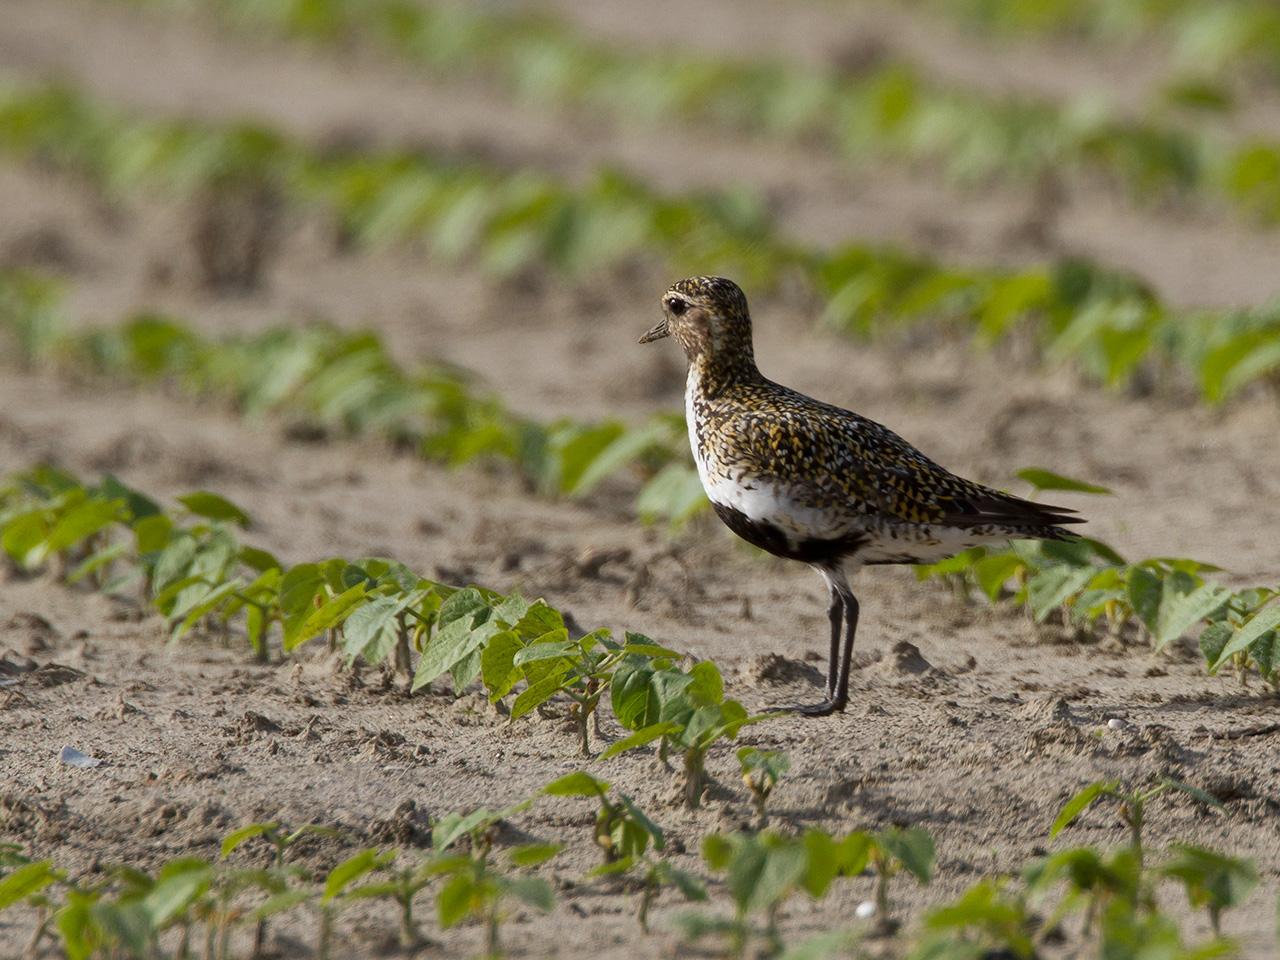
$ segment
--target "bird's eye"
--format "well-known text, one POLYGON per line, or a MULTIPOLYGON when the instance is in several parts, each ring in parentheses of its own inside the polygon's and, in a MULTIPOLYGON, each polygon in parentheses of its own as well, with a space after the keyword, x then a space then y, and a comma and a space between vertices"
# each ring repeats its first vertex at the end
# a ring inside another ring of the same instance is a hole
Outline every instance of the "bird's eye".
POLYGON ((668 309, 671 314, 675 316, 680 316, 684 314, 688 307, 687 302, 680 299, 672 298, 668 304, 668 309))

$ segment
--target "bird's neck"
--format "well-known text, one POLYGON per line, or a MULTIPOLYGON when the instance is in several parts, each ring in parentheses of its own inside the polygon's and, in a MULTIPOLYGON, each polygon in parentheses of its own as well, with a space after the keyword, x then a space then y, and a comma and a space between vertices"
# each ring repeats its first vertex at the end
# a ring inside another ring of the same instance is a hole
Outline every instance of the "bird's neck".
POLYGON ((729 351, 708 351, 690 358, 689 379, 700 393, 707 396, 715 396, 737 385, 759 381, 762 377, 756 365, 750 344, 745 347, 729 351))

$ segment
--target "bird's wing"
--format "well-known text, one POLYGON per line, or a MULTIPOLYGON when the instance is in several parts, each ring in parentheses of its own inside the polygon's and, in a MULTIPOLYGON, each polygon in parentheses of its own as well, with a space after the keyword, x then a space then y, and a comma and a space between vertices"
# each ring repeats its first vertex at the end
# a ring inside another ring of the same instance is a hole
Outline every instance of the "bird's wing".
POLYGON ((1033 527, 1079 522, 1071 510, 1028 501, 961 478, 937 464, 890 430, 857 414, 801 397, 804 401, 767 416, 744 412, 737 433, 746 440, 756 465, 763 470, 772 464, 777 479, 811 507, 845 508, 897 522, 959 526, 998 525, 1012 527, 1033 527))

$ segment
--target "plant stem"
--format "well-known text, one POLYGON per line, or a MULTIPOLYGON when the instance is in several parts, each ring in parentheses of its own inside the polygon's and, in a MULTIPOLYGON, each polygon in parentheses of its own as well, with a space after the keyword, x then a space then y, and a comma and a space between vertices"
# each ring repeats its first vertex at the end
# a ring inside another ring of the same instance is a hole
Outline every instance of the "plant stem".
POLYGON ((690 809, 699 809, 704 786, 704 779, 703 754, 698 748, 694 747, 685 752, 685 771, 686 775, 685 794, 685 804, 690 809))
POLYGON ((23 955, 25 957, 33 958, 37 956, 38 947, 45 934, 49 920, 49 916, 47 908, 41 907, 38 914, 38 922, 29 941, 24 950, 23 955))
POLYGON ((399 898, 402 908, 400 930, 400 943, 402 947, 407 949, 416 945, 419 941, 419 935, 414 922, 412 912, 412 892, 405 892, 399 898))
POLYGON ((878 922, 882 926, 889 922, 889 900, 888 896, 889 874, 888 866, 882 857, 877 857, 875 861, 876 865, 876 875, 875 898, 878 922))
POLYGON ((588 759, 591 755, 589 733, 589 719, 585 704, 580 702, 577 704, 578 710, 577 723, 580 742, 580 750, 583 757, 588 759))
POLYGON ((642 933, 649 934, 648 920, 649 911, 658 891, 658 884, 650 877, 646 877, 640 901, 637 917, 642 933))
POLYGON ((487 960, 498 960, 501 956, 501 948, 499 934, 500 930, 497 898, 495 897, 488 919, 486 940, 487 944, 487 960))
POLYGON ((317 952, 318 960, 329 960, 331 943, 333 915, 332 908, 322 905, 321 912, 317 952))
POLYGON ((252 960, 258 960, 263 954, 267 932, 267 920, 264 918, 258 920, 255 928, 253 948, 251 954, 252 960))

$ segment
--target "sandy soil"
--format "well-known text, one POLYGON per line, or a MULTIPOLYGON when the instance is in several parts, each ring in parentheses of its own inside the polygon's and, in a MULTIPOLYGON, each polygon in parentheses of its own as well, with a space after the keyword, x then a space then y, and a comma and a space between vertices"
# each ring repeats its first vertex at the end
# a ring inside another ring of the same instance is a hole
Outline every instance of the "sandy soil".
MULTIPOLYGON (((265 668, 206 638, 167 648, 159 624, 126 603, 9 572, 0 589, 0 668, 20 682, 1 691, 0 833, 89 876, 120 859, 148 865, 185 851, 209 855, 228 828, 263 817, 340 823, 348 838, 305 843, 301 862, 322 870, 360 843, 422 844, 427 818, 473 804, 505 805, 578 765, 572 735, 551 719, 506 724, 476 696, 409 695, 376 669, 347 675, 317 651, 265 668), (109 761, 97 770, 70 770, 55 761, 65 744, 109 761)), ((1173 799, 1152 816, 1151 844, 1188 840, 1256 857, 1265 887, 1225 923, 1250 958, 1270 957, 1280 853, 1280 777, 1275 734, 1235 736, 1274 719, 1276 698, 1206 675, 1191 652, 1077 643, 1010 612, 966 606, 902 569, 859 574, 863 618, 850 712, 825 722, 781 719, 752 729, 744 741, 787 750, 794 765, 773 800, 776 825, 841 830, 909 823, 931 830, 939 846, 938 879, 924 891, 902 881, 894 891, 908 920, 993 871, 1012 869, 1047 846, 1048 826, 1062 800, 1091 779, 1176 775, 1221 797, 1225 816, 1173 799)), ((248 538, 294 561, 329 555, 392 555, 427 575, 549 598, 583 625, 639 630, 725 667, 731 692, 752 707, 807 695, 818 679, 826 623, 820 581, 807 570, 751 554, 708 522, 675 539, 630 520, 624 483, 582 504, 536 501, 510 477, 478 468, 454 473, 361 441, 297 442, 276 421, 254 425, 156 393, 30 375, 0 365, 0 470, 50 460, 89 475, 106 470, 164 497, 206 487, 247 505, 257 521, 248 538)), ((291 216, 261 291, 218 299, 191 281, 184 204, 156 198, 107 209, 80 184, 28 169, 0 168, 0 261, 37 266, 69 278, 72 312, 86 322, 110 322, 142 304, 173 310, 209 333, 319 317, 380 330, 407 361, 432 356, 474 369, 509 402, 538 415, 637 416, 679 405, 682 371, 669 345, 635 346, 669 277, 568 285, 551 278, 495 288, 477 271, 432 263, 412 249, 337 255, 323 225, 291 216)), ((767 374, 887 422, 951 468, 1003 485, 1018 466, 1041 464, 1114 486, 1115 498, 1061 498, 1096 518, 1090 531, 1132 554, 1190 555, 1222 564, 1244 583, 1279 580, 1280 468, 1273 401, 1258 395, 1214 413, 1174 396, 1135 398, 1083 388, 1069 372, 1029 370, 1016 351, 980 355, 938 338, 870 347, 816 332, 794 302, 757 301, 758 351, 767 374)), ((64 69, 105 97, 142 108, 216 116, 256 114, 318 139, 355 124, 371 138, 499 144, 503 156, 574 174, 562 135, 571 129, 597 160, 645 139, 504 104, 490 92, 441 90, 386 68, 238 42, 178 23, 161 24, 96 5, 12 0, 0 25, 0 63, 26 77, 64 69), (424 107, 444 100, 485 106, 435 117, 424 107)), ((595 861, 586 802, 545 800, 512 819, 503 841, 556 838, 571 845, 549 870, 562 890, 554 915, 513 917, 509 938, 517 956, 683 956, 668 926, 680 904, 664 900, 650 938, 636 935, 633 892, 578 878, 595 861)), ((1087 199, 1077 229, 1096 252, 1114 246, 1150 263, 1163 290, 1199 303, 1186 264, 1231 263, 1236 273, 1203 279, 1226 302, 1255 302, 1276 279, 1236 227, 1181 223, 1087 199)), ((677 858, 693 869, 701 835, 747 824, 751 808, 728 749, 712 755, 716 787, 700 813, 679 808, 674 779, 643 753, 599 764, 690 851, 677 858)), ((1016 211, 1017 197, 1002 192, 953 204, 938 187, 882 173, 832 208, 852 215, 863 196, 880 214, 815 238, 887 235, 927 216, 955 222, 966 256, 991 252, 968 239, 1016 211), (940 200, 926 211, 894 193, 900 186, 940 200)), ((723 153, 749 155, 734 174, 800 199, 846 178, 819 156, 747 149, 724 139, 723 153)), ((788 937, 849 921, 870 880, 844 884, 818 908, 798 899, 783 920, 788 937)), ((385 956, 392 917, 373 910, 355 915, 346 956, 385 956)), ((282 956, 306 956, 315 931, 301 919, 281 926, 273 943, 282 956)), ((1073 832, 1077 842, 1121 843, 1123 827, 1099 812, 1073 832)), ((464 956, 478 949, 479 930, 462 928, 437 955, 464 956)), ((12 956, 30 918, 0 929, 0 957, 12 956)), ((694 161, 636 168, 699 171, 694 161)))

